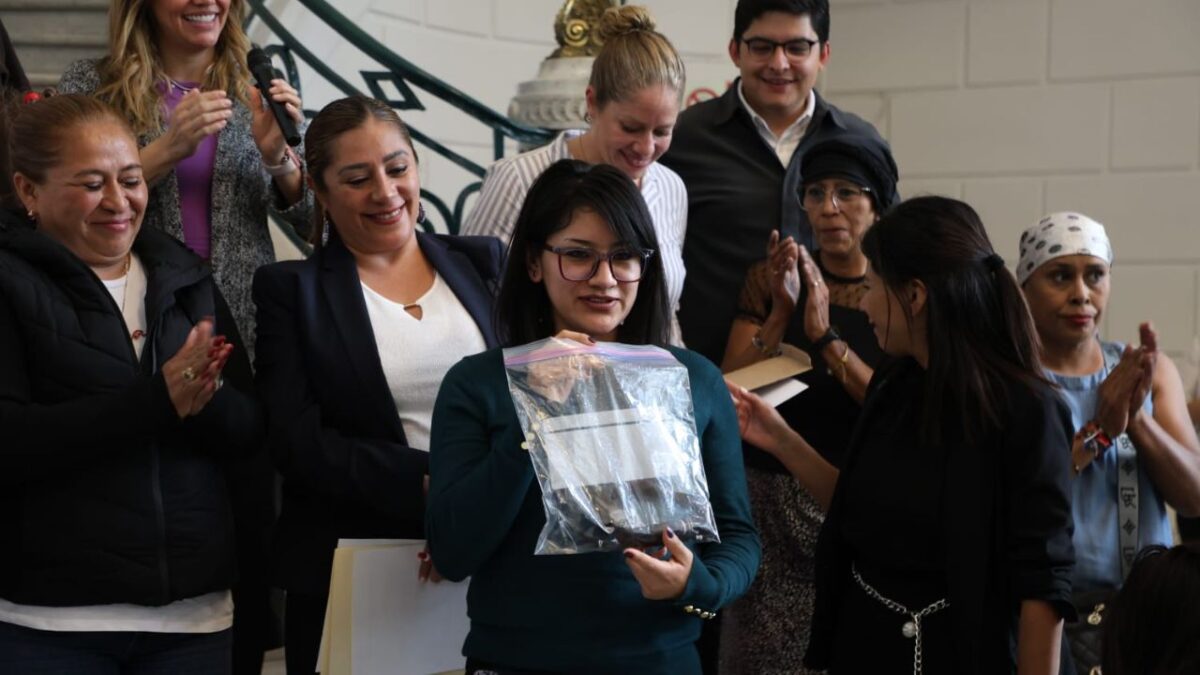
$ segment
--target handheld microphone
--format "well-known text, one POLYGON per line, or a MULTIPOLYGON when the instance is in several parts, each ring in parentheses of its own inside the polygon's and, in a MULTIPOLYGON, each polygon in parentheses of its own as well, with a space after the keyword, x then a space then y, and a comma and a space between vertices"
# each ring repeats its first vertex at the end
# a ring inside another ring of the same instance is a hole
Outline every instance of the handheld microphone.
POLYGON ((260 47, 254 46, 247 55, 247 66, 257 85, 262 94, 267 101, 287 144, 293 147, 298 146, 302 139, 294 121, 284 105, 272 99, 269 93, 272 79, 276 79, 276 72, 271 63, 270 59, 260 47))

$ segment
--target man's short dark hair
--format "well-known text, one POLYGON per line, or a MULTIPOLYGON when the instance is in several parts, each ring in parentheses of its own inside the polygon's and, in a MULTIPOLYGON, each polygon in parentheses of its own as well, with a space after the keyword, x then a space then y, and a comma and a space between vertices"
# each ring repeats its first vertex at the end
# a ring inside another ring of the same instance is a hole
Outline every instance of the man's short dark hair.
POLYGON ((828 42, 830 26, 829 0, 739 0, 736 6, 733 37, 735 41, 740 41, 751 23, 767 12, 778 12, 796 15, 808 15, 821 43, 828 42))

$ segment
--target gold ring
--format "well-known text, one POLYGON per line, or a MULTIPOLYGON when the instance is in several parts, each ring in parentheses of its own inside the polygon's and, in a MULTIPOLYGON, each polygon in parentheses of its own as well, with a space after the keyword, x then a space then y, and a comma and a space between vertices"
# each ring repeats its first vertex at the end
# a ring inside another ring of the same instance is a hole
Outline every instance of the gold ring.
POLYGON ((182 376, 184 380, 190 382, 195 380, 196 376, 195 372, 192 367, 186 367, 182 372, 182 376))

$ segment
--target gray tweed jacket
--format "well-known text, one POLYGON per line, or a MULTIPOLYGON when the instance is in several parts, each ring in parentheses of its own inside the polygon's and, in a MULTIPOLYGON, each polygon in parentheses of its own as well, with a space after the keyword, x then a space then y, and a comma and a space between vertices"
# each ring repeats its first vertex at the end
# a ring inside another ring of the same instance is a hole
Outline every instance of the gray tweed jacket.
MULTIPOLYGON (((251 359, 255 334, 255 311, 251 296, 251 284, 255 269, 274 260, 274 251, 268 227, 268 210, 277 214, 303 236, 307 236, 312 224, 313 198, 307 187, 297 204, 284 208, 282 196, 262 167, 261 157, 251 133, 252 114, 249 109, 234 99, 234 114, 226 128, 219 134, 214 164, 211 209, 211 261, 214 278, 231 309, 251 359)), ((182 241, 183 236, 178 184, 173 170, 152 185, 144 223, 162 230, 182 241)), ((71 64, 64 73, 57 88, 60 92, 90 94, 99 88, 98 59, 84 59, 71 64)), ((139 145, 144 146, 160 136, 160 132, 139 137, 139 145)), ((303 157, 303 147, 296 149, 303 157)))

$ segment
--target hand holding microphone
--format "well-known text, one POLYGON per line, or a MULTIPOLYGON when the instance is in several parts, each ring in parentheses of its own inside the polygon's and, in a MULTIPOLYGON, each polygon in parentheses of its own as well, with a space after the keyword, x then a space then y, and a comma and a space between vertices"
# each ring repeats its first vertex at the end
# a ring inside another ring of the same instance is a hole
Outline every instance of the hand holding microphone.
POLYGON ((286 146, 298 146, 302 139, 297 127, 302 118, 299 94, 284 80, 277 77, 269 58, 261 48, 255 47, 248 54, 247 65, 257 85, 252 92, 252 133, 269 172, 276 175, 270 168, 282 168, 284 173, 290 173, 286 166, 292 156, 286 146))

